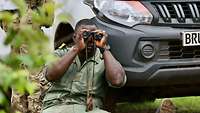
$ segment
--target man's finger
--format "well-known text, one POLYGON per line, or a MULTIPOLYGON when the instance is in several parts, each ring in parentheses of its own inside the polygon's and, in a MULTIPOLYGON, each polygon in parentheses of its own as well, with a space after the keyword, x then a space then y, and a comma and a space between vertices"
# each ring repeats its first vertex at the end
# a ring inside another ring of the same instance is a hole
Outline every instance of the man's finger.
POLYGON ((104 45, 106 42, 106 38, 104 36, 101 40, 101 45, 104 45))

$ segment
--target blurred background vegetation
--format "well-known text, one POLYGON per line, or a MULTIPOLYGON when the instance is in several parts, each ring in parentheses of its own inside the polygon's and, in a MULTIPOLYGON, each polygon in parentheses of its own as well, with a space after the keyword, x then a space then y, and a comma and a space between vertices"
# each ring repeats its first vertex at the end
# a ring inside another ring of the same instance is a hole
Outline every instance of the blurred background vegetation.
MULTIPOLYGON (((155 113, 156 111, 159 107, 162 101, 162 99, 156 99, 156 101, 152 102, 148 101, 146 102, 130 103, 118 103, 117 106, 116 113, 155 113)), ((191 96, 187 97, 177 97, 171 98, 172 101, 176 107, 176 113, 200 113, 200 104, 199 106, 200 101, 200 97, 198 96, 191 96)))
POLYGON ((11 0, 17 6, 18 10, 14 13, 10 11, 4 11, 0 12, 0 21, 4 26, 6 30, 6 38, 4 44, 11 46, 11 53, 7 56, 0 59, 0 113, 5 113, 12 112, 12 108, 10 106, 10 97, 8 97, 8 90, 12 88, 21 94, 28 93, 30 94, 34 92, 35 87, 34 83, 30 82, 27 78, 30 73, 40 70, 43 65, 54 59, 54 58, 50 53, 49 39, 42 31, 40 28, 42 26, 50 26, 53 22, 54 11, 55 7, 53 3, 51 2, 41 5, 41 7, 33 8, 36 6, 30 6, 31 2, 35 2, 35 5, 39 5, 39 0, 11 0), (34 10, 28 10, 32 8, 34 10))

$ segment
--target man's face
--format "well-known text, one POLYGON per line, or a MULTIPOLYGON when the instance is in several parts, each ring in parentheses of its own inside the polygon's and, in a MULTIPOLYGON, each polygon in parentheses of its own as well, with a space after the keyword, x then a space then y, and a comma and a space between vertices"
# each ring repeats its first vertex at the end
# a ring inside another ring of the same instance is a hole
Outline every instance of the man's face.
MULTIPOLYGON (((82 34, 82 38, 84 39, 84 44, 85 42, 86 48, 82 51, 87 51, 87 52, 89 56, 94 55, 95 51, 96 51, 96 47, 94 41, 94 37, 91 35, 85 39, 84 38, 82 34)), ((78 31, 84 31, 91 32, 97 30, 97 27, 94 25, 82 25, 78 31)))
POLYGON ((88 54, 92 54, 96 51, 95 42, 94 44, 94 39, 91 35, 89 38, 84 40, 86 45, 86 47, 88 54))

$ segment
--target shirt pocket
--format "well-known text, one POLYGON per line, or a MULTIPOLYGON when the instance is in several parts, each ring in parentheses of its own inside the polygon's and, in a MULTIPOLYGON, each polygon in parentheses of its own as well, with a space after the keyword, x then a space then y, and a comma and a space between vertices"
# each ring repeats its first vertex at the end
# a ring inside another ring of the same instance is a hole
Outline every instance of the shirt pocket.
POLYGON ((86 88, 87 84, 85 84, 85 83, 81 81, 73 80, 72 83, 72 88, 71 90, 72 94, 76 93, 74 94, 78 93, 85 94, 87 89, 86 90, 87 86, 86 88))
POLYGON ((93 80, 91 79, 92 75, 91 77, 92 73, 91 75, 92 71, 91 71, 92 69, 90 65, 86 68, 86 66, 82 68, 79 72, 76 73, 76 76, 75 74, 72 81, 72 85, 71 92, 73 93, 77 93, 86 94, 87 92, 87 86, 88 82, 90 82, 93 80), (88 71, 87 69, 88 67, 88 71))

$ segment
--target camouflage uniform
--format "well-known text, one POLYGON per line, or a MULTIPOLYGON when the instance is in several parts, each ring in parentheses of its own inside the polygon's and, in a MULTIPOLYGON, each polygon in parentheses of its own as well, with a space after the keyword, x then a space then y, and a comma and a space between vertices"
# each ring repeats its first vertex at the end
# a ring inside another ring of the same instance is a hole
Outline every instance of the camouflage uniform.
MULTIPOLYGON (((35 83, 37 87, 35 92, 31 95, 27 94, 21 95, 17 93, 13 90, 12 93, 12 97, 11 101, 12 105, 15 110, 20 112, 23 113, 40 113, 42 105, 42 101, 44 93, 49 87, 50 83, 49 85, 47 81, 45 81, 44 74, 45 72, 46 74, 46 69, 45 67, 38 73, 30 73, 30 74, 27 79, 35 83)), ((21 20, 20 19, 20 24, 32 24, 31 16, 32 8, 33 10, 35 6, 36 7, 43 5, 42 4, 53 0, 26 0, 26 1, 28 5, 28 9, 26 14, 24 18, 23 16, 21 20)), ((22 46, 20 50, 19 49, 20 54, 25 54, 27 53, 25 44, 23 48, 22 46)), ((34 25, 33 27, 35 27, 34 25)), ((39 30, 39 27, 38 28, 39 30)))
MULTIPOLYGON (((50 84, 49 85, 47 80, 46 82, 45 76, 44 76, 46 72, 46 67, 45 67, 38 73, 30 73, 30 74, 27 79, 36 84, 36 88, 35 92, 31 95, 30 95, 27 93, 26 93, 22 95, 15 92, 17 91, 13 90, 12 93, 12 97, 11 99, 12 107, 16 110, 14 111, 18 111, 22 113, 40 113, 42 105, 42 101, 43 97, 45 91, 49 88, 50 84)), ((25 54, 27 53, 26 46, 27 45, 22 45, 18 51, 21 54, 25 54)), ((26 68, 26 66, 25 65, 21 65, 22 68, 26 68)), ((15 51, 17 51, 16 49, 15 51)))
POLYGON ((51 85, 46 81, 45 81, 44 77, 44 73, 46 73, 46 69, 45 68, 40 72, 38 73, 40 74, 32 74, 29 76, 29 80, 36 84, 37 87, 35 92, 31 95, 27 94, 22 95, 18 94, 14 91, 13 90, 12 99, 12 104, 16 111, 18 111, 22 113, 40 113, 42 105, 42 101, 44 93, 49 87, 51 85))
MULTIPOLYGON (((89 112, 92 113, 108 113, 108 112, 101 109, 103 106, 103 101, 102 101, 105 95, 105 90, 107 86, 107 84, 105 80, 104 72, 105 68, 104 66, 104 62, 102 58, 102 55, 98 49, 97 49, 95 57, 95 62, 92 56, 91 58, 90 58, 81 65, 81 64, 79 59, 77 55, 75 59, 63 76, 59 80, 52 82, 52 85, 49 89, 44 98, 43 103, 43 111, 42 113, 77 113, 85 113, 86 107, 86 103, 87 87, 88 89, 87 83, 89 81, 93 81, 93 85, 89 88, 90 91, 93 96, 93 110, 89 112), (94 67, 94 76, 92 76, 93 74, 93 65, 94 67)), ((69 49, 60 49, 55 52, 60 57, 64 55, 68 50, 69 49)))

